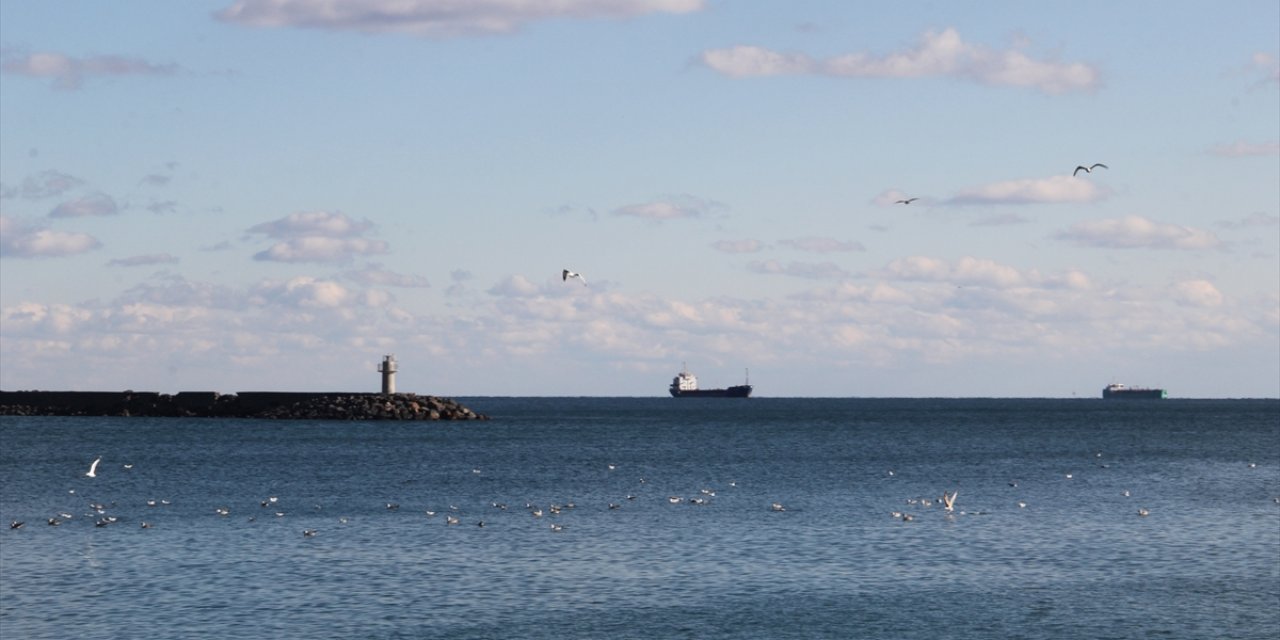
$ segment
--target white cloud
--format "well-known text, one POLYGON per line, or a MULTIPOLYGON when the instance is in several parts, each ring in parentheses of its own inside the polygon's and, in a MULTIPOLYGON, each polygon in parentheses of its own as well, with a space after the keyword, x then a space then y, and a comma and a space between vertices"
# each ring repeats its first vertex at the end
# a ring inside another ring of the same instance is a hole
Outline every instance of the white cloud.
POLYGON ((802 54, 792 53, 782 53, 755 46, 740 45, 724 49, 716 49, 704 51, 701 56, 702 63, 721 73, 734 77, 747 77, 785 75, 800 75, 814 73, 818 66, 818 62, 802 54))
POLYGON ((1239 140, 1234 142, 1215 145, 1207 151, 1212 155, 1223 157, 1280 156, 1280 141, 1250 142, 1239 140))
POLYGON ((525 277, 518 275, 511 275, 492 287, 487 291, 492 295, 504 297, 514 297, 516 298, 533 296, 539 293, 539 287, 525 277))
MULTIPOLYGON (((1043 370, 1047 362, 1091 371, 1099 360, 1120 353, 1136 359, 1194 349, 1274 349, 1275 295, 1244 306, 1224 298, 1208 280, 1173 281, 1162 287, 1091 287, 1091 275, 1075 270, 1048 276, 973 257, 954 261, 915 255, 876 272, 778 300, 752 300, 724 296, 690 300, 559 286, 550 275, 541 286, 521 274, 504 278, 463 312, 438 315, 397 308, 386 291, 353 288, 314 276, 262 282, 241 290, 171 278, 114 300, 63 306, 20 301, 0 309, 4 387, 152 388, 269 389, 360 388, 377 384, 373 366, 382 353, 397 352, 407 382, 423 392, 513 395, 564 392, 564 371, 580 373, 579 394, 617 393, 611 374, 620 368, 662 380, 684 359, 704 373, 711 362, 773 373, 769 394, 849 393, 848 386, 787 385, 787 378, 799 371, 838 374, 843 363, 871 378, 932 371, 935 364, 976 371, 995 363, 1010 375, 1043 370), (308 372, 306 376, 279 378, 280 363, 308 372), (78 372, 72 384, 57 372, 68 370, 78 372), (965 282, 988 283, 984 286, 955 286, 965 282), (510 373, 495 378, 494 367, 510 373)), ((938 390, 984 389, 980 384, 938 390)))
POLYGON ((305 309, 309 308, 330 309, 343 307, 354 299, 353 293, 337 282, 306 276, 300 276, 284 281, 265 281, 256 286, 252 292, 255 301, 261 304, 270 305, 274 304, 305 309))
POLYGON ((24 258, 58 257, 79 254, 99 248, 102 244, 90 234, 58 231, 24 225, 13 219, 6 216, 0 216, 0 256, 24 258))
POLYGON ((104 194, 94 194, 61 203, 48 213, 48 217, 56 218, 84 217, 114 215, 118 213, 119 209, 114 199, 104 194))
POLYGON ((351 261, 355 256, 385 254, 389 252, 389 246, 385 241, 359 238, 337 238, 317 236, 295 238, 276 244, 254 255, 255 260, 263 261, 286 262, 341 263, 351 261))
POLYGON ((1181 304, 1199 307, 1220 307, 1224 301, 1224 296, 1211 282, 1201 279, 1179 281, 1172 286, 1173 296, 1176 301, 1181 304))
POLYGON ((509 33, 535 21, 558 18, 593 19, 621 19, 655 13, 687 13, 702 10, 704 0, 558 0, 554 2, 529 2, 525 0, 363 0, 359 2, 334 2, 330 0, 240 0, 215 14, 219 20, 254 27, 293 27, 356 31, 368 33, 395 32, 428 37, 509 33))
POLYGON ((155 64, 141 59, 110 55, 93 56, 80 58, 49 52, 39 52, 22 56, 11 56, 0 62, 0 70, 6 73, 33 77, 52 78, 54 87, 69 90, 79 89, 86 78, 104 76, 127 76, 132 75, 155 76, 168 76, 178 72, 178 66, 170 64, 155 64))
POLYGON ((1095 89, 1100 84, 1099 71, 1086 64, 1034 59, 1018 49, 994 50, 984 46, 964 42, 953 27, 940 32, 930 31, 924 33, 915 47, 879 56, 863 52, 851 53, 824 59, 816 59, 800 53, 783 53, 756 46, 740 46, 705 51, 701 57, 703 63, 714 70, 733 77, 788 75, 824 75, 838 77, 918 78, 923 77, 957 77, 988 85, 1033 88, 1049 94, 1095 89))
POLYGON ((1081 222, 1054 236, 1059 239, 1083 246, 1126 249, 1137 248, 1195 250, 1221 248, 1222 242, 1210 231, 1180 225, 1156 222, 1141 216, 1127 216, 1129 217, 1081 222))
POLYGON ((939 282, 959 286, 979 286, 997 289, 1007 289, 1025 285, 1026 281, 1022 274, 1015 268, 989 260, 964 257, 953 264, 939 259, 914 257, 889 263, 882 272, 888 279, 895 280, 939 282))
POLYGON ((293 238, 315 236, 334 237, 338 238, 358 236, 373 227, 369 220, 356 221, 339 212, 312 211, 294 213, 280 219, 256 225, 249 229, 249 233, 261 233, 274 238, 293 238))
POLYGON ((947 201, 951 204, 962 205, 1035 204, 1064 203, 1085 203, 1099 201, 1107 196, 1107 191, 1095 185, 1093 181, 1085 178, 1063 175, 1044 178, 1023 179, 998 182, 964 189, 947 201))
POLYGON ((320 211, 294 213, 276 220, 251 227, 248 231, 284 240, 254 255, 255 260, 264 261, 287 262, 340 263, 348 262, 357 256, 375 255, 388 253, 389 245, 384 241, 359 237, 374 226, 369 220, 356 221, 341 213, 320 211))

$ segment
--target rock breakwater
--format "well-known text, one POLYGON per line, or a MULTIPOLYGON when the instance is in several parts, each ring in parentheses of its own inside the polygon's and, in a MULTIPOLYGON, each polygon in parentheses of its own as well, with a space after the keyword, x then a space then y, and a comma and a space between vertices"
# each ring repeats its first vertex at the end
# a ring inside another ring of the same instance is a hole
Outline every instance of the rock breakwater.
POLYGON ((0 415, 43 416, 137 416, 160 417, 221 417, 279 419, 368 420, 484 420, 488 417, 475 412, 452 399, 407 393, 387 394, 365 393, 247 392, 224 394, 214 392, 182 392, 175 394, 130 391, 116 392, 0 391, 0 415))

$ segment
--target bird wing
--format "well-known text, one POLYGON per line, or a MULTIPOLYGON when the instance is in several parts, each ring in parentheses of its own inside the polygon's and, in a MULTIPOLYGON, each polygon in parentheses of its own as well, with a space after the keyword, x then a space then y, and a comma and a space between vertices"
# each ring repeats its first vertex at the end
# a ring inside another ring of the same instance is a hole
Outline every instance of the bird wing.
POLYGON ((1075 169, 1073 173, 1073 176, 1077 175, 1080 170, 1084 170, 1089 173, 1090 169, 1089 168, 1082 165, 1078 165, 1075 169))
POLYGON ((101 459, 100 457, 94 460, 87 474, 86 475, 93 478, 96 474, 96 469, 101 459))
POLYGON ((1101 163, 1094 163, 1090 169, 1091 171, 1091 169, 1100 167, 1105 169, 1109 169, 1110 168, 1106 165, 1101 163))
POLYGON ((562 271, 562 280, 568 281, 567 280, 567 279, 570 275, 572 273, 568 270, 566 269, 562 271))

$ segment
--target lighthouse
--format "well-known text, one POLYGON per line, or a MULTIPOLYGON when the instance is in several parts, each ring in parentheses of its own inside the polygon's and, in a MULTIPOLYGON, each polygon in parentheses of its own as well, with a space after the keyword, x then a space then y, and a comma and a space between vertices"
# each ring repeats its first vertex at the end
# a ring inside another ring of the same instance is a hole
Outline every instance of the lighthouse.
POLYGON ((394 355, 386 355, 383 360, 378 369, 382 376, 381 390, 382 394, 395 394, 395 383, 396 363, 394 355))

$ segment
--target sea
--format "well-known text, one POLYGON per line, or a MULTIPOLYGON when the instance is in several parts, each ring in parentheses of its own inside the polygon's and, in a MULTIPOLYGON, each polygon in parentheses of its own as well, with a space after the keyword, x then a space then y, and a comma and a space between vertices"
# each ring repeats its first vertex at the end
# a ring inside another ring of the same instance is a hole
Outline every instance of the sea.
POLYGON ((465 422, 363 422, 103 417, 0 417, 0 638, 333 638, 706 639, 875 638, 1268 639, 1280 638, 1280 400, 473 398, 456 398, 491 419, 465 422))

